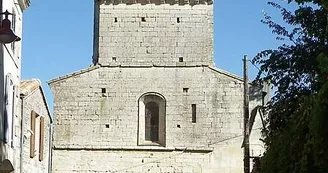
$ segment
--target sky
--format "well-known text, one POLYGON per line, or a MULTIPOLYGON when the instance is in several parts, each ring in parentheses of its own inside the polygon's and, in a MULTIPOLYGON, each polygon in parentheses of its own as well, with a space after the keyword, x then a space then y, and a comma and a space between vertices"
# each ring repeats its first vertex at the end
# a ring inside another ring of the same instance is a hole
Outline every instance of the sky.
MULTIPOLYGON (((74 72, 78 70, 88 68, 92 63, 93 41, 93 0, 59 0, 53 1, 35 0, 31 0, 31 6, 24 13, 23 23, 22 48, 22 79, 40 78, 50 109, 52 110, 53 102, 53 97, 51 91, 46 82, 57 77, 74 72)), ((243 55, 247 55, 250 59, 262 50, 275 48, 281 43, 277 41, 269 28, 260 22, 263 18, 263 11, 269 14, 280 22, 280 16, 277 10, 267 5, 267 0, 216 0, 214 3, 214 61, 217 67, 235 74, 242 76, 243 69, 242 62, 243 55)), ((255 78, 257 69, 250 64, 250 78, 255 78)), ((276 0, 284 4, 282 0, 276 0)))

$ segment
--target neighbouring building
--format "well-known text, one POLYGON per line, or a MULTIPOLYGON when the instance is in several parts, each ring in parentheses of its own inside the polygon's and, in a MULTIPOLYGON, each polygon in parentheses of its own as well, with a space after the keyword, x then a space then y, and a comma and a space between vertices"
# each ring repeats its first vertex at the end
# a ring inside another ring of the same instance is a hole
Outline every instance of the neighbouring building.
POLYGON ((49 111, 41 86, 40 81, 35 79, 21 81, 21 49, 22 27, 23 11, 30 6, 30 0, 0 0, 0 8, 1 12, 9 12, 11 15, 5 14, 1 15, 1 21, 0 32, 3 33, 4 26, 8 18, 10 22, 9 28, 13 31, 16 36, 14 41, 10 43, 0 45, 0 122, 0 173, 45 173, 50 171, 51 157, 50 151, 51 133, 51 124, 52 120, 49 111))
MULTIPOLYGON (((53 173, 103 173, 107 172, 142 173, 150 172, 155 173, 243 173, 243 149, 241 148, 243 139, 243 82, 240 77, 216 68, 213 62, 213 2, 209 0, 192 0, 186 1, 164 0, 123 0, 119 1, 111 0, 95 0, 94 47, 93 66, 89 68, 48 81, 54 95, 54 114, 53 173)), ((259 155, 263 147, 259 141, 260 124, 256 123, 253 127, 251 143, 251 152, 253 156, 259 155)), ((260 95, 251 96, 251 103, 252 107, 262 103, 260 95)))
POLYGON ((21 113, 20 120, 20 125, 15 127, 17 132, 16 137, 20 142, 16 144, 15 148, 18 148, 19 153, 14 154, 16 158, 15 173, 45 173, 50 172, 51 164, 51 146, 52 120, 41 84, 41 82, 37 79, 32 79, 30 80, 22 80, 20 87, 20 115, 21 113))
MULTIPOLYGON (((15 128, 19 123, 20 113, 18 110, 19 100, 20 94, 19 90, 21 73, 21 41, 16 41, 6 44, 0 44, 0 123, 0 172, 7 172, 5 171, 13 169, 15 156, 17 152, 16 144, 20 142, 15 138, 16 133, 15 128)), ((0 12, 4 12, 7 11, 13 15, 8 15, 8 18, 11 23, 10 27, 18 37, 22 38, 22 29, 23 11, 30 6, 30 0, 0 0, 0 12)), ((3 20, 7 16, 3 14, 1 16, 1 29, 4 24, 3 20)))

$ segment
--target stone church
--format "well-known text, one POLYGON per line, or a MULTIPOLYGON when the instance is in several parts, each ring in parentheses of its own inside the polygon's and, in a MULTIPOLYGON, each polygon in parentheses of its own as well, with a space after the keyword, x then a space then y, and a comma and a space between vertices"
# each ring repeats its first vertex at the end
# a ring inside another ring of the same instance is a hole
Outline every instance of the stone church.
MULTIPOLYGON (((94 16, 94 51, 92 67, 53 79, 48 82, 54 94, 54 128, 53 151, 53 173, 166 173, 243 173, 243 151, 241 147, 243 139, 243 82, 240 77, 216 68, 213 62, 213 0, 95 0, 94 16)), ((251 154, 257 155, 263 146, 258 142, 259 132, 254 125, 252 135, 257 136, 251 142, 251 154)), ((252 103, 254 106, 262 101, 254 99, 252 103)))

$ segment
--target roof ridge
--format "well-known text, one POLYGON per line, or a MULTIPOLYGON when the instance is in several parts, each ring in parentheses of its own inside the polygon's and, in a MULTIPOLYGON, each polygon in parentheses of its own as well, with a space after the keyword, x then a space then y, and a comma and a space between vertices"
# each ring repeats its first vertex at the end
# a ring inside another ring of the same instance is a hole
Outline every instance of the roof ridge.
POLYGON ((238 75, 227 71, 220 68, 215 67, 211 67, 209 66, 208 68, 214 71, 222 74, 227 76, 238 80, 243 81, 243 78, 239 76, 238 75))
POLYGON ((65 79, 78 75, 94 70, 99 68, 101 66, 97 65, 94 65, 96 66, 93 66, 80 70, 64 75, 50 80, 48 81, 47 82, 48 85, 59 81, 65 79))

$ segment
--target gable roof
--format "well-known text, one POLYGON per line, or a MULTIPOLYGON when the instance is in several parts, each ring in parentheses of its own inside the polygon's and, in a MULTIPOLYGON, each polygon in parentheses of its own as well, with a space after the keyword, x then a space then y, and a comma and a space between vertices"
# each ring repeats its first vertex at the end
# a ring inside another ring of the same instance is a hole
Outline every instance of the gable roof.
POLYGON ((29 95, 39 88, 41 85, 41 84, 40 80, 36 79, 32 79, 28 80, 22 80, 20 84, 20 94, 22 94, 26 96, 29 95))
POLYGON ((32 94, 39 89, 40 89, 44 103, 46 107, 50 121, 52 124, 52 119, 47 102, 41 85, 41 81, 38 79, 30 79, 26 80, 22 80, 20 84, 20 94, 25 96, 26 97, 32 94))
POLYGON ((47 80, 48 85, 49 85, 56 82, 69 78, 75 76, 91 71, 92 71, 99 68, 101 66, 97 65, 96 66, 92 66, 85 69, 80 70, 72 73, 70 73, 66 75, 55 78, 48 81, 47 80))
POLYGON ((214 67, 210 67, 210 65, 208 68, 216 72, 231 78, 241 81, 243 81, 243 78, 233 73, 226 71, 225 70, 214 67))
MULTIPOLYGON (((48 85, 50 85, 59 81, 72 77, 88 72, 92 71, 101 67, 110 67, 108 66, 95 65, 81 70, 70 73, 66 75, 55 78, 48 81, 47 80, 48 85)), ((210 66, 207 65, 203 65, 203 67, 206 67, 213 71, 223 75, 237 80, 242 82, 243 80, 243 78, 237 75, 230 72, 226 71, 225 70, 210 66)), ((178 66, 154 66, 157 67, 180 67, 178 66)), ((123 66, 119 65, 121 66, 111 66, 114 67, 134 67, 132 66, 123 66)), ((140 67, 152 67, 150 66, 137 66, 140 67)), ((200 67, 198 66, 185 66, 188 67, 200 67)))

